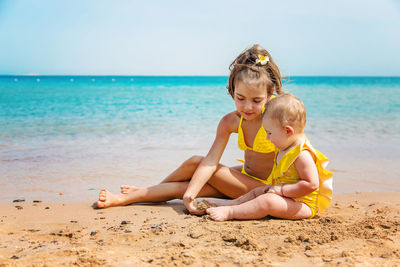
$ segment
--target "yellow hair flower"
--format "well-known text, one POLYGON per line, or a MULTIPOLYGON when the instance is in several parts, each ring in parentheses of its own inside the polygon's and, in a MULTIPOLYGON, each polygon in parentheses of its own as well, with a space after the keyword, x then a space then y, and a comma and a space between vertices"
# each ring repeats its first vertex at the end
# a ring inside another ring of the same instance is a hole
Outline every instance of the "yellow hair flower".
POLYGON ((266 65, 268 63, 269 59, 269 57, 268 56, 258 55, 258 59, 256 59, 256 64, 260 63, 262 65, 266 65))

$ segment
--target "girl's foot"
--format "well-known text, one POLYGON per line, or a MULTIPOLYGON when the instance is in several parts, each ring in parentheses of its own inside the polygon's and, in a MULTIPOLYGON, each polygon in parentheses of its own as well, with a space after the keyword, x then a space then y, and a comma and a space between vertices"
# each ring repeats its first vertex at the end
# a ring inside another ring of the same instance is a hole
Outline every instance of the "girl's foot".
POLYGON ((97 202, 97 207, 100 208, 106 208, 114 206, 118 206, 121 205, 122 202, 119 196, 113 194, 107 190, 106 189, 102 189, 99 194, 99 199, 97 202))
POLYGON ((132 186, 128 185, 122 185, 120 186, 121 190, 121 194, 127 194, 135 191, 139 189, 139 187, 132 186))
POLYGON ((222 207, 209 208, 208 207, 207 212, 213 220, 218 221, 222 221, 231 220, 232 218, 232 207, 228 206, 220 206, 222 207))

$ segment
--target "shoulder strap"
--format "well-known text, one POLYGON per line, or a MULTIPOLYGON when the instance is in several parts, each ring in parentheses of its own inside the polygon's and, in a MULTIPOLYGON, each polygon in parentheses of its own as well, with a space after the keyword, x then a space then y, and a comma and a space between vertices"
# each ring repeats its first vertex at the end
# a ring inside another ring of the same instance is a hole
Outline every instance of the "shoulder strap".
POLYGON ((241 130, 242 126, 243 116, 241 116, 239 125, 238 130, 240 128, 241 130))

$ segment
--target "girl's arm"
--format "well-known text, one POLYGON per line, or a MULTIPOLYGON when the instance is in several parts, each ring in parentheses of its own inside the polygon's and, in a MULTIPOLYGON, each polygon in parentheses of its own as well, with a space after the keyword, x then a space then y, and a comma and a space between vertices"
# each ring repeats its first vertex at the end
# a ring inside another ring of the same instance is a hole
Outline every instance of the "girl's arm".
POLYGON ((295 198, 304 196, 316 190, 319 186, 319 178, 317 168, 313 159, 309 151, 305 150, 306 151, 302 151, 294 163, 297 170, 302 180, 298 182, 293 184, 277 185, 273 186, 269 191, 285 197, 295 198))
POLYGON ((183 197, 184 204, 189 211, 190 212, 199 214, 205 212, 200 212, 197 208, 195 200, 194 200, 202 188, 207 182, 216 170, 222 155, 229 140, 230 134, 235 131, 235 125, 237 121, 237 115, 233 112, 224 116, 221 120, 217 128, 217 132, 216 137, 213 144, 208 153, 202 160, 196 170, 193 176, 183 197))

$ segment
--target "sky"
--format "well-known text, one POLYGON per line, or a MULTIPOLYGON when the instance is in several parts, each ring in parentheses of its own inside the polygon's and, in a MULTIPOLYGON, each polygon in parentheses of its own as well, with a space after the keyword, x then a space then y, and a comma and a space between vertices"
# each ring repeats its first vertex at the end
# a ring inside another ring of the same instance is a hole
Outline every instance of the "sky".
POLYGON ((285 76, 303 75, 312 76, 400 76, 400 0, 372 0, 300 1, 296 0, 280 1, 266 1, 208 0, 198 1, 184 0, 180 1, 92 0, 0 0, 0 75, 222 75, 229 75, 228 66, 240 52, 257 42, 269 51, 285 76))

